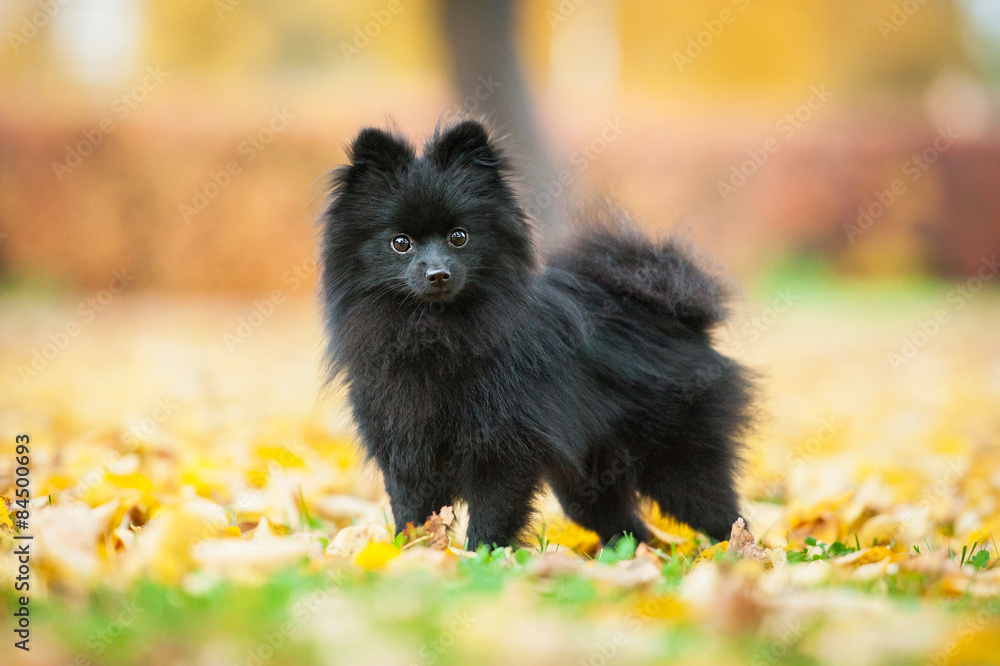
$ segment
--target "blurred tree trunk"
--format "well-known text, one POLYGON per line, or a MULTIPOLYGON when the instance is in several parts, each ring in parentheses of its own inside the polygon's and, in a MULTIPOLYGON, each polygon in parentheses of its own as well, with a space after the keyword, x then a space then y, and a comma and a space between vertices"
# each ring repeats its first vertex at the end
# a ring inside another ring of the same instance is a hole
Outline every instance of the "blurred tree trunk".
MULTIPOLYGON (((509 137, 507 142, 517 159, 518 171, 525 196, 532 196, 556 175, 536 114, 516 51, 515 36, 515 3, 504 0, 443 0, 443 23, 451 56, 454 85, 462 98, 465 111, 483 115, 499 133, 509 137), (492 93, 484 82, 499 82, 492 93)), ((542 212, 543 218, 539 222, 543 242, 554 237, 558 214, 554 205, 542 212)))

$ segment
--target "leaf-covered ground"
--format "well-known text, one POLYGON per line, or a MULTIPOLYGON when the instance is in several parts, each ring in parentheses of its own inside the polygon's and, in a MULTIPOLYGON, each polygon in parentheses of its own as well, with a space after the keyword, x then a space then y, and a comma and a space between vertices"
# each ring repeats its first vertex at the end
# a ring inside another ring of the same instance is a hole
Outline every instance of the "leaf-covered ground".
POLYGON ((46 664, 472 664, 496 664, 725 663, 994 663, 1000 660, 1000 571, 996 538, 1000 534, 1000 298, 986 289, 958 299, 947 285, 884 286, 875 291, 810 284, 799 278, 773 281, 745 305, 737 322, 719 336, 722 345, 761 371, 763 391, 759 431, 749 445, 743 490, 748 528, 729 544, 717 544, 649 510, 657 541, 598 551, 596 537, 564 521, 554 501, 544 497, 528 548, 468 554, 461 550, 463 511, 459 505, 396 539, 378 474, 359 460, 339 389, 320 394, 321 339, 309 300, 228 302, 116 296, 98 312, 79 299, 9 293, 0 303, 0 426, 0 494, 14 500, 14 434, 31 435, 31 653, 13 649, 14 524, 0 511, 3 662, 46 664), (928 324, 941 309, 949 316, 935 329, 928 324))

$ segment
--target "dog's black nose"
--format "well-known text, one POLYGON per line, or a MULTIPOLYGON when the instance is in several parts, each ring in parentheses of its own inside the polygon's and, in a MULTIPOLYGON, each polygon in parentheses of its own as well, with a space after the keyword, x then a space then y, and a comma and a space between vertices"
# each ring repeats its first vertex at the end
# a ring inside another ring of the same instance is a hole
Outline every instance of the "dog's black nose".
POLYGON ((447 269, 440 267, 434 267, 427 270, 425 275, 426 275, 427 280, 436 286, 443 286, 446 281, 450 279, 451 275, 447 269))

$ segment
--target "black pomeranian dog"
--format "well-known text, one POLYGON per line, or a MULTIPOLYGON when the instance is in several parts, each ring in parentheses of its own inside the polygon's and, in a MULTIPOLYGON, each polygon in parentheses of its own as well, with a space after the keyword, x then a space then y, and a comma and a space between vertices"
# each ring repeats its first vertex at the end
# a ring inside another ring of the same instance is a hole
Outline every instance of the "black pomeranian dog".
POLYGON ((654 244, 632 229, 623 215, 607 211, 590 214, 574 241, 539 268, 528 221, 510 183, 510 162, 481 123, 469 119, 434 133, 420 156, 404 138, 372 127, 362 130, 349 147, 349 164, 335 171, 331 202, 322 220, 321 292, 328 331, 331 378, 343 376, 364 449, 383 471, 397 530, 461 499, 469 508, 468 548, 515 543, 531 514, 534 495, 548 481, 570 519, 596 532, 606 545, 625 533, 646 541, 649 532, 638 514, 638 493, 657 501, 661 510, 717 539, 725 539, 739 514, 734 482, 741 439, 751 419, 752 380, 747 370, 712 348, 709 330, 725 318, 726 289, 674 241, 654 244))

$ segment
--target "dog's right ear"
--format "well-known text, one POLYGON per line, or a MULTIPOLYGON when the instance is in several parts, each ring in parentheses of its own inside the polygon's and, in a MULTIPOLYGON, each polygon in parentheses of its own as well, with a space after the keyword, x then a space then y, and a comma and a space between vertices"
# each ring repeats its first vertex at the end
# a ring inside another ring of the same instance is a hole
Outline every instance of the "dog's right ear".
POLYGON ((356 172, 373 171, 385 174, 393 173, 409 165, 415 158, 414 148, 404 139, 398 136, 376 128, 369 127, 362 130, 353 141, 348 151, 348 156, 351 163, 351 170, 356 172))

